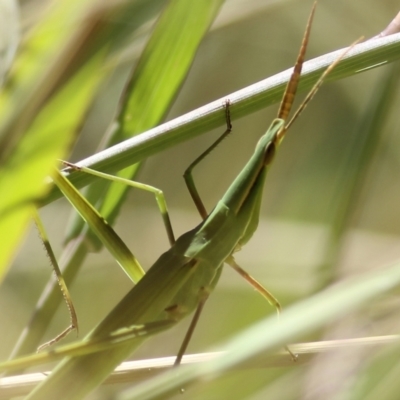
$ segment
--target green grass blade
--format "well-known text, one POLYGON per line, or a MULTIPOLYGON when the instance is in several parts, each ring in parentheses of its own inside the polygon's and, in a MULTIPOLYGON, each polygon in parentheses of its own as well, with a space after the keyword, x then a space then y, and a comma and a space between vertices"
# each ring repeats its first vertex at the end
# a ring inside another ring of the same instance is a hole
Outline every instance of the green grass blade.
POLYGON ((29 219, 29 205, 36 203, 49 190, 48 186, 43 184, 44 179, 54 165, 54 159, 65 158, 66 150, 71 144, 73 135, 79 126, 85 114, 96 86, 104 73, 101 68, 104 63, 104 50, 110 48, 110 38, 115 38, 120 28, 109 31, 110 27, 106 22, 113 21, 110 17, 113 12, 122 11, 124 6, 100 4, 95 0, 77 1, 64 0, 55 3, 24 43, 6 84, 0 95, 1 124, 0 129, 0 189, 5 195, 0 206, 2 241, 5 249, 0 256, 0 271, 4 271, 6 265, 10 260, 29 219))
MULTIPOLYGON (((150 130, 138 136, 100 152, 76 164, 109 173, 114 173, 135 163, 139 162, 160 151, 224 125, 225 121, 223 108, 224 100, 220 99, 182 116, 150 130)), ((327 81, 331 81, 344 78, 396 60, 400 58, 400 33, 386 38, 374 40, 359 44, 338 65, 329 76, 327 81)), ((232 120, 242 117, 279 101, 290 74, 291 70, 288 70, 226 96, 231 102, 232 120)), ((338 50, 305 63, 299 90, 307 90, 313 85, 323 70, 337 57, 342 50, 338 50)), ((79 188, 97 180, 95 178, 72 172, 67 176, 74 185, 79 188)), ((60 196, 54 190, 47 199, 47 204, 60 196)))
MULTIPOLYGON (((203 0, 190 3, 184 0, 174 0, 166 7, 158 21, 151 37, 145 48, 124 92, 119 113, 116 119, 116 126, 108 142, 107 147, 143 132, 159 124, 171 106, 187 74, 202 40, 221 7, 223 0, 203 0)), ((88 199, 97 199, 96 205, 99 209, 101 214, 112 224, 119 211, 127 188, 118 184, 111 184, 103 182, 100 189, 98 185, 87 193, 88 199), (99 192, 103 193, 99 202, 99 192)), ((138 169, 138 165, 132 165, 120 174, 122 178, 133 179, 138 169)), ((66 237, 71 238, 80 233, 82 226, 79 222, 66 237)))
POLYGON ((91 24, 96 22, 96 19, 83 25, 71 36, 71 27, 77 25, 77 14, 81 13, 89 18, 94 1, 90 0, 82 1, 59 1, 56 6, 52 8, 30 35, 27 41, 21 45, 22 49, 13 66, 8 80, 0 95, 0 106, 2 121, 0 132, 1 143, 0 150, 0 159, 11 153, 15 145, 35 118, 47 97, 51 96, 71 75, 70 67, 80 49, 85 36, 85 30, 91 28, 91 24))
POLYGON ((63 157, 79 124, 92 98, 100 77, 93 69, 97 67, 101 57, 96 57, 93 62, 89 63, 61 90, 44 106, 26 132, 20 138, 19 143, 12 143, 12 151, 7 155, 3 153, 5 157, 2 161, 0 169, 0 189, 3 195, 0 207, 0 224, 1 240, 4 248, 0 256, 0 271, 4 271, 23 232, 29 220, 31 207, 39 198, 45 194, 48 188, 44 183, 44 179, 54 165, 56 158, 63 157))

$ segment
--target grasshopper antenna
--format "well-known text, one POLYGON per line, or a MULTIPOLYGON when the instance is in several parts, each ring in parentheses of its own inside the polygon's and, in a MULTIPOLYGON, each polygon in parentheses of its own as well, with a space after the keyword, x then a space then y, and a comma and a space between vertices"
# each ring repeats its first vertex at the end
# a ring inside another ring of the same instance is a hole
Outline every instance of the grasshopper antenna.
POLYGON ((278 114, 278 118, 281 119, 286 120, 290 112, 295 96, 302 68, 311 30, 312 23, 315 12, 317 2, 314 2, 307 24, 297 59, 291 75, 290 79, 287 84, 280 106, 278 114))
POLYGON ((353 43, 340 54, 328 67, 323 73, 315 84, 309 92, 304 100, 298 108, 286 126, 284 130, 286 131, 292 124, 302 112, 308 104, 311 101, 329 73, 333 70, 349 51, 353 49, 355 45, 362 41, 365 37, 361 37, 353 43))
MULTIPOLYGON (((317 2, 314 2, 300 49, 298 57, 291 76, 286 87, 284 95, 282 99, 278 114, 278 118, 282 119, 286 121, 291 109, 297 89, 299 80, 301 73, 305 54, 308 43, 313 19, 317 2)), ((363 40, 362 36, 350 46, 343 51, 327 68, 314 85, 287 124, 281 129, 276 138, 278 143, 282 140, 286 132, 293 123, 299 116, 308 104, 313 98, 317 92, 327 76, 337 65, 351 49, 353 49, 355 45, 363 40)))

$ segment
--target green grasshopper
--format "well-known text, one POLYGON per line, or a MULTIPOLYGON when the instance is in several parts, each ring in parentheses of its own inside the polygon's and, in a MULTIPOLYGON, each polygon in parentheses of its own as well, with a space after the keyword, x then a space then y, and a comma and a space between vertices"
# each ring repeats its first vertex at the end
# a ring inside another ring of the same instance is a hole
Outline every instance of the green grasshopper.
MULTIPOLYGON (((204 219, 197 227, 179 237, 166 252, 162 254, 146 274, 109 314, 84 340, 79 353, 70 353, 56 368, 49 377, 32 392, 28 399, 48 399, 52 398, 81 399, 97 386, 131 353, 151 334, 170 327, 196 309, 193 320, 177 358, 178 363, 185 350, 206 299, 217 283, 222 271, 222 265, 226 263, 235 269, 280 312, 280 305, 275 297, 237 265, 232 255, 250 239, 257 228, 264 184, 268 169, 272 162, 277 149, 290 126, 314 95, 327 75, 347 52, 345 52, 325 71, 290 121, 286 123, 296 91, 307 45, 315 8, 315 4, 309 18, 298 57, 291 77, 284 94, 278 114, 267 131, 260 139, 250 159, 209 215, 205 209, 192 179, 192 169, 217 146, 231 131, 229 100, 225 105, 227 128, 220 138, 196 159, 185 172, 185 179, 189 190, 199 212, 204 219), (141 335, 133 334, 119 337, 119 343, 113 343, 113 336, 125 329, 131 332, 135 329, 139 330, 141 335), (83 351, 85 342, 89 348, 93 343, 91 350, 83 351)), ((74 187, 60 174, 56 174, 55 182, 65 194, 74 187)), ((82 168, 83 171, 114 179, 101 173, 82 168)), ((97 220, 98 225, 110 229, 103 221, 97 220)), ((66 164, 73 168, 79 168, 70 164, 66 164)))

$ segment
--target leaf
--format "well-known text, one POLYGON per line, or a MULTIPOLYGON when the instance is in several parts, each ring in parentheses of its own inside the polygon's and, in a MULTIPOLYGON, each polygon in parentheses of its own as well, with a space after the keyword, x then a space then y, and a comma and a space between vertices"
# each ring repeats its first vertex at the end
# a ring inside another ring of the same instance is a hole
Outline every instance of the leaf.
MULTIPOLYGON (((233 93, 182 116, 100 152, 75 164, 110 173, 115 173, 167 148, 200 135, 225 124, 224 109, 224 99, 230 98, 232 120, 242 117, 279 101, 292 69, 285 71, 233 93)), ((378 67, 394 61, 400 58, 400 33, 391 36, 362 43, 356 46, 335 68, 326 81, 340 79, 378 67)), ((342 49, 308 61, 304 64, 302 76, 299 86, 299 90, 307 90, 314 84, 320 75, 337 57, 342 49)), ((67 176, 78 189, 96 181, 95 177, 72 172, 67 176)), ((45 203, 53 201, 61 195, 53 190, 45 203)))

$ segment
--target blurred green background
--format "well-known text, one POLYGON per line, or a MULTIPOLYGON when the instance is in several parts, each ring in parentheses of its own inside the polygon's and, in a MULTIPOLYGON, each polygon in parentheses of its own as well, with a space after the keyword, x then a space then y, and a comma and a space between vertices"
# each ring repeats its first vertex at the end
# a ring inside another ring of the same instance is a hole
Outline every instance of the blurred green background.
MULTIPOLYGON (((345 277, 381 267, 400 257, 400 187, 398 89, 391 94, 382 126, 373 135, 375 140, 361 166, 358 155, 369 116, 390 74, 395 74, 388 87, 396 89, 399 63, 375 69, 341 81, 326 84, 291 130, 276 158, 267 182, 259 229, 253 239, 236 257, 239 264, 266 286, 285 306, 345 277), (354 172, 359 171, 356 186, 352 179, 354 172), (342 214, 346 204, 350 204, 349 214, 342 214), (337 227, 343 217, 343 231, 337 227)), ((301 0, 228 0, 202 44, 189 74, 167 118, 171 119, 288 68, 294 63, 312 2, 301 0)), ((0 323, 2 335, 0 359, 6 359, 20 332, 26 324, 51 271, 36 232, 32 228, 0 290, 0 323)), ((381 32, 398 12, 398 2, 393 0, 321 1, 318 5, 306 59, 344 47, 362 35, 368 38, 381 32)), ((215 343, 257 320, 276 312, 234 272, 226 267, 221 280, 208 302, 189 348, 189 353, 206 351, 215 343)), ((196 182, 207 208, 211 209, 251 154, 258 139, 265 132, 278 107, 274 106, 233 122, 234 131, 194 172, 196 182)), ((140 181, 161 188, 166 196, 175 233, 179 235, 197 225, 200 220, 181 177, 188 164, 207 147, 220 132, 214 131, 147 159, 140 173, 140 181)), ((319 398, 315 388, 322 384, 325 370, 341 364, 328 359, 319 364, 295 368, 247 371, 239 378, 234 373, 222 379, 212 396, 201 392, 191 394, 191 398, 224 398, 223 391, 231 389, 240 379, 250 384, 236 392, 237 398, 262 399, 319 398), (274 382, 260 391, 266 380, 274 382)), ((91 255, 71 289, 80 324, 80 338, 92 328, 130 288, 131 284, 106 251, 91 255)), ((145 268, 151 265, 168 247, 168 241, 152 195, 131 190, 115 228, 145 268)), ((93 107, 70 160, 77 161, 92 154, 113 117, 118 99, 135 57, 135 48, 128 48, 116 62, 116 68, 93 107)), ((395 296, 385 299, 323 334, 326 339, 397 333, 399 325, 393 314, 399 304, 395 296)), ((53 247, 59 254, 71 207, 65 200, 59 200, 40 210, 53 247)), ((175 355, 185 331, 186 321, 170 331, 145 343, 135 355, 135 359, 175 355)), ((22 1, 22 25, 26 31, 39 17, 44 1, 22 1)), ((63 304, 44 341, 49 339, 67 325, 67 313, 63 304)), ((94 395, 96 399, 108 398, 108 388, 94 395)), ((301 340, 319 338, 319 332, 301 340)), ((73 333, 66 341, 76 339, 73 333)))

